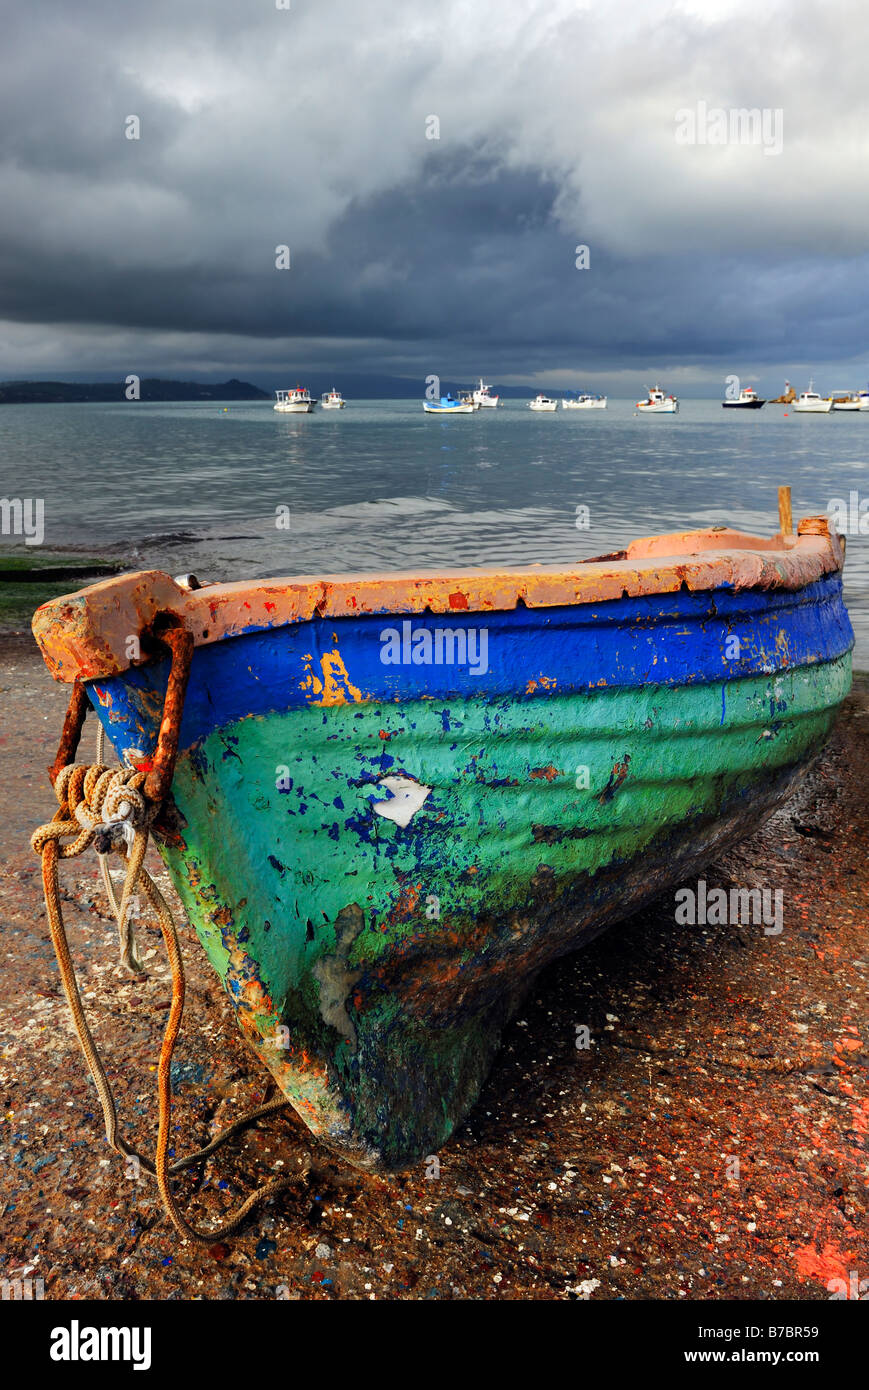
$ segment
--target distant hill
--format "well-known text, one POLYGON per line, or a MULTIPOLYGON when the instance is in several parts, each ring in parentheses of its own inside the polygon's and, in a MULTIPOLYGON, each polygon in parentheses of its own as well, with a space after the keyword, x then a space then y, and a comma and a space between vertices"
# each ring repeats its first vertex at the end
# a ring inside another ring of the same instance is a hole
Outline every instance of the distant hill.
MULTIPOLYGON (((79 383, 40 381, 16 381, 0 383, 0 404, 70 403, 93 402, 126 402, 126 382, 79 383)), ((268 393, 249 383, 234 379, 222 383, 208 384, 185 382, 153 378, 142 378, 139 387, 141 401, 161 402, 215 400, 258 400, 268 398, 268 393)))
MULTIPOLYGON (((405 377, 337 370, 310 370, 294 366, 281 374, 271 369, 257 369, 257 374, 267 389, 234 378, 224 383, 178 381, 163 378, 141 377, 140 400, 147 402, 224 401, 249 401, 272 400, 274 388, 287 388, 299 383, 307 387, 315 398, 335 385, 347 400, 402 399, 422 401, 429 382, 428 376, 405 377)), ((0 382, 0 404, 107 402, 125 402, 126 383, 122 381, 103 380, 96 382, 12 381, 0 382)), ((487 374, 495 392, 504 399, 527 400, 544 388, 538 380, 525 385, 505 386, 487 374)), ((462 379, 441 376, 439 384, 443 394, 477 386, 478 377, 470 375, 462 379)), ((549 381, 545 389, 554 396, 564 393, 549 381)))

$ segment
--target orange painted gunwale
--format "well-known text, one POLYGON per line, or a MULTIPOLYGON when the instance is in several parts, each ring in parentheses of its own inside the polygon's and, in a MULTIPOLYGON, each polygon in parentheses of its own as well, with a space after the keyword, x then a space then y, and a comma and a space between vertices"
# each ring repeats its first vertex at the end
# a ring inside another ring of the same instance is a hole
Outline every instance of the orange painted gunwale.
POLYGON ((263 630, 320 617, 343 618, 367 614, 402 615, 428 611, 455 615, 514 609, 520 601, 530 608, 597 603, 622 598, 679 591, 683 584, 696 593, 723 587, 796 590, 842 568, 844 554, 840 539, 825 518, 809 518, 800 523, 797 536, 759 537, 723 528, 669 534, 633 541, 622 558, 579 562, 574 569, 541 566, 522 570, 478 569, 451 573, 426 572, 347 576, 305 576, 214 584, 189 592, 159 570, 120 575, 45 604, 34 614, 33 631, 52 676, 61 681, 107 677, 138 663, 130 654, 130 638, 148 630, 158 614, 171 614, 193 633, 197 647, 253 630, 263 630))

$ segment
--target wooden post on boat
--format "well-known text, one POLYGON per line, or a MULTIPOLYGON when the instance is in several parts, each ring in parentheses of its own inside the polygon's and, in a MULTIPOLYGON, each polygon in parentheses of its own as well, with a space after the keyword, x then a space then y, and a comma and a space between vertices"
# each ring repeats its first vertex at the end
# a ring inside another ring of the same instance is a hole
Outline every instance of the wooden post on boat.
POLYGON ((789 486, 779 486, 778 491, 778 500, 780 532, 783 536, 793 536, 792 510, 791 505, 791 490, 789 486))

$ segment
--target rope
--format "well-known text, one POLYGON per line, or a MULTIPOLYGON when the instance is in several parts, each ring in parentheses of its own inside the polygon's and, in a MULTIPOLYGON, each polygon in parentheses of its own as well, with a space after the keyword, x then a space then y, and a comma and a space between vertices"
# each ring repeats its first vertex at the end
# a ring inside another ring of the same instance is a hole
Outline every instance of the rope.
MULTIPOLYGON (((52 821, 36 829, 30 841, 35 852, 41 856, 43 884, 50 933, 75 1031, 100 1099, 108 1143, 116 1151, 133 1158, 156 1179, 164 1207, 177 1231, 186 1239, 208 1244, 235 1232, 255 1205, 303 1181, 312 1164, 307 1155, 298 1173, 271 1180, 251 1194, 228 1222, 211 1230, 197 1229, 183 1216, 171 1189, 171 1176, 210 1156, 236 1133, 268 1115, 288 1107, 285 1099, 269 1102, 232 1123, 203 1148, 170 1164, 168 1155, 171 1121, 171 1063, 182 1017, 185 994, 185 978, 181 948, 171 909, 144 864, 150 829, 160 807, 144 795, 145 774, 126 767, 109 768, 99 760, 94 765, 72 764, 59 771, 54 788, 60 805, 52 821), (172 1000, 157 1068, 159 1118, 155 1162, 138 1153, 119 1135, 117 1110, 108 1077, 85 1015, 63 921, 58 870, 59 860, 81 855, 92 843, 97 850, 111 907, 117 919, 122 962, 135 973, 144 971, 136 954, 132 926, 132 902, 140 886, 158 917, 172 977, 172 1000), (120 902, 117 898, 107 863, 111 852, 127 854, 127 865, 120 902)), ((99 755, 104 745, 98 740, 99 755)))
MULTIPOLYGON (((112 912, 117 920, 120 912, 120 904, 116 897, 114 885, 108 865, 108 855, 98 855, 101 876, 112 912)), ((97 724, 95 759, 96 764, 103 764, 105 751, 105 731, 102 724, 98 719, 97 724)))

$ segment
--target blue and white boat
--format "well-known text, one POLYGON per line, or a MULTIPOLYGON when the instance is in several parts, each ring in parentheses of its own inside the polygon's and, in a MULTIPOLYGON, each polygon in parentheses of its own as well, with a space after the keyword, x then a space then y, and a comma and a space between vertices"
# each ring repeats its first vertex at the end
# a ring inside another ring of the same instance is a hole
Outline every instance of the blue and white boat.
POLYGON ((476 407, 472 402, 456 399, 448 394, 435 401, 423 400, 423 410, 428 413, 451 414, 475 414, 476 407))

